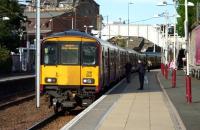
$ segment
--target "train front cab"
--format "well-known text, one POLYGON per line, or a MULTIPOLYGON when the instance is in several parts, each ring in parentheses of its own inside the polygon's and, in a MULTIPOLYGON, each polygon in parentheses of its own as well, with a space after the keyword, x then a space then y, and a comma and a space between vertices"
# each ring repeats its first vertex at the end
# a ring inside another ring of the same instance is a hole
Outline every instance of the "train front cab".
POLYGON ((45 94, 50 95, 50 105, 54 105, 56 109, 61 106, 62 107, 72 108, 78 105, 81 106, 84 104, 88 104, 94 100, 95 96, 100 90, 100 70, 99 65, 101 61, 101 58, 99 54, 101 48, 98 43, 95 39, 79 37, 73 36, 75 37, 65 37, 49 38, 44 41, 42 45, 42 54, 41 77, 41 84, 43 88, 45 94))

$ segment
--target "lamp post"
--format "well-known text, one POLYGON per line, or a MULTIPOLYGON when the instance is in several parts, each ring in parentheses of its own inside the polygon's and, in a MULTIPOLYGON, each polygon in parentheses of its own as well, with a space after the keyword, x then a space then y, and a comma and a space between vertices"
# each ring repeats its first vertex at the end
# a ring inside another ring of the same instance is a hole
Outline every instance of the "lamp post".
POLYGON ((128 34, 127 45, 126 45, 128 49, 129 41, 129 5, 133 4, 135 3, 129 2, 128 5, 128 34))
POLYGON ((184 25, 185 29, 184 27, 185 31, 185 35, 186 51, 186 56, 187 62, 186 69, 187 67, 186 72, 186 99, 188 103, 191 103, 192 102, 191 87, 191 78, 189 74, 189 49, 188 34, 188 7, 187 2, 188 4, 187 0, 185 0, 185 18, 184 25))
MULTIPOLYGON (((174 17, 173 15, 174 19, 174 37, 173 52, 173 63, 172 61, 173 65, 172 78, 172 87, 176 87, 176 67, 177 69, 176 64, 176 18, 179 17, 180 17, 180 16, 176 14, 176 2, 178 1, 174 0, 174 3, 173 4, 169 4, 165 1, 164 1, 161 3, 157 4, 157 6, 161 6, 174 5, 175 13, 174 17)), ((188 3, 189 6, 191 3, 188 3)))
MULTIPOLYGON (((176 41, 177 43, 176 38, 176 18, 179 18, 180 16, 176 14, 174 16, 174 37, 173 52, 173 65, 172 80, 172 87, 175 88, 176 86, 176 75, 177 65, 176 62, 177 64, 176 57, 176 41)), ((176 1, 174 1, 174 6, 176 6, 176 1)))
POLYGON ((162 58, 161 69, 166 79, 168 79, 168 68, 167 61, 168 57, 167 59, 168 53, 168 44, 167 46, 168 42, 168 20, 170 16, 169 15, 167 11, 164 12, 160 14, 152 16, 155 18, 162 17, 166 18, 165 19, 165 23, 166 21, 164 28, 163 26, 164 31, 162 31, 166 34, 164 34, 165 38, 163 47, 162 51, 164 54, 162 58))
POLYGON ((77 17, 76 7, 74 7, 74 14, 75 12, 74 21, 74 25, 75 23, 74 28, 75 30, 76 28, 77 20, 76 16, 77 17))
POLYGON ((165 35, 164 33, 165 37, 165 41, 164 44, 165 42, 163 49, 164 47, 163 52, 164 50, 164 59, 163 63, 164 61, 163 65, 165 78, 168 79, 168 25, 169 13, 166 11, 164 12, 158 16, 166 18, 165 19, 165 33, 164 31, 165 35))
POLYGON ((172 75, 172 86, 173 88, 176 87, 176 67, 177 69, 176 64, 176 17, 174 17, 174 38, 173 51, 173 63, 174 63, 172 75))
POLYGON ((36 106, 37 108, 40 107, 40 0, 37 0, 36 9, 36 20, 37 18, 36 25, 36 106))
MULTIPOLYGON (((186 68, 186 78, 185 76, 186 82, 186 99, 188 103, 191 103, 192 102, 191 87, 191 78, 189 74, 189 49, 188 34, 188 6, 194 6, 194 4, 185 0, 184 7, 185 5, 185 19, 184 23, 185 35, 186 51, 186 57, 187 61, 186 68)), ((167 2, 163 2, 162 5, 162 6, 165 5, 170 5, 172 4, 167 4, 167 2)), ((157 4, 160 6, 161 6, 161 4, 157 4)), ((184 4, 180 4, 178 5, 182 5, 184 4)), ((176 0, 175 1, 176 3, 176 0)))

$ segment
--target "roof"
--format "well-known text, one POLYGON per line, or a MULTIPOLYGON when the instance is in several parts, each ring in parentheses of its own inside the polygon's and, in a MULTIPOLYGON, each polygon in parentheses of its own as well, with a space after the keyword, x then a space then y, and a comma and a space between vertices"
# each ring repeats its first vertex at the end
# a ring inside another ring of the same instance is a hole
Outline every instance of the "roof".
MULTIPOLYGON (((41 18, 50 18, 62 15, 63 14, 67 12, 63 10, 64 11, 55 11, 41 12, 40 15, 41 18)), ((29 18, 36 18, 36 13, 34 12, 26 12, 23 14, 29 18)))
MULTIPOLYGON (((41 34, 45 34, 53 31, 51 30, 41 30, 40 32, 41 34)), ((28 30, 28 34, 35 34, 36 32, 36 30, 28 30)))

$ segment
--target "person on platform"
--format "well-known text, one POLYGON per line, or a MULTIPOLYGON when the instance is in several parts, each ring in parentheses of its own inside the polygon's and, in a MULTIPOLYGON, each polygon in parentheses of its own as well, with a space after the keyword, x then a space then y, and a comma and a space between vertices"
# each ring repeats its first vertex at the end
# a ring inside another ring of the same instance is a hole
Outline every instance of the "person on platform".
POLYGON ((147 62, 147 67, 149 73, 152 66, 152 63, 149 59, 147 62))
POLYGON ((129 62, 127 62, 125 66, 125 71, 126 75, 127 83, 130 83, 130 79, 132 68, 132 64, 129 62))
POLYGON ((138 60, 138 64, 136 69, 139 75, 140 88, 137 89, 139 90, 143 90, 144 82, 145 71, 145 67, 144 63, 140 60, 138 60))

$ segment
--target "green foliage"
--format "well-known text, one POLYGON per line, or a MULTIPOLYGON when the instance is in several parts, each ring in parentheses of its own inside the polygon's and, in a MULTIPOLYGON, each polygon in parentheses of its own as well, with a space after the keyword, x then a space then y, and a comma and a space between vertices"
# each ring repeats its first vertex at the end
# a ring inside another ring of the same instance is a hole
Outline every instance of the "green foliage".
MULTIPOLYGON (((185 13, 185 8, 184 4, 185 0, 178 0, 179 5, 177 9, 178 14, 181 16, 177 21, 178 21, 177 28, 178 33, 180 36, 184 36, 184 29, 185 13)), ((188 7, 188 26, 190 32, 192 28, 192 26, 196 21, 196 6, 192 6, 194 7, 188 7)), ((199 2, 199 0, 191 0, 187 2, 191 2, 195 4, 193 5, 197 5, 197 2, 199 2)))
POLYGON ((25 21, 24 19, 23 12, 23 11, 18 4, 17 0, 0 0, 0 35, 0 45, 5 46, 10 50, 14 51, 16 47, 19 47, 20 39, 20 34, 23 30, 24 27, 22 26, 25 21), (3 22, 2 17, 8 17, 11 19, 3 22))
POLYGON ((11 71, 12 64, 12 60, 10 54, 10 52, 7 48, 0 46, 0 66, 1 70, 0 68, 0 73, 7 73, 11 71))
POLYGON ((0 45, 0 63, 5 62, 9 57, 9 52, 10 54, 9 50, 4 47, 1 47, 0 45))

